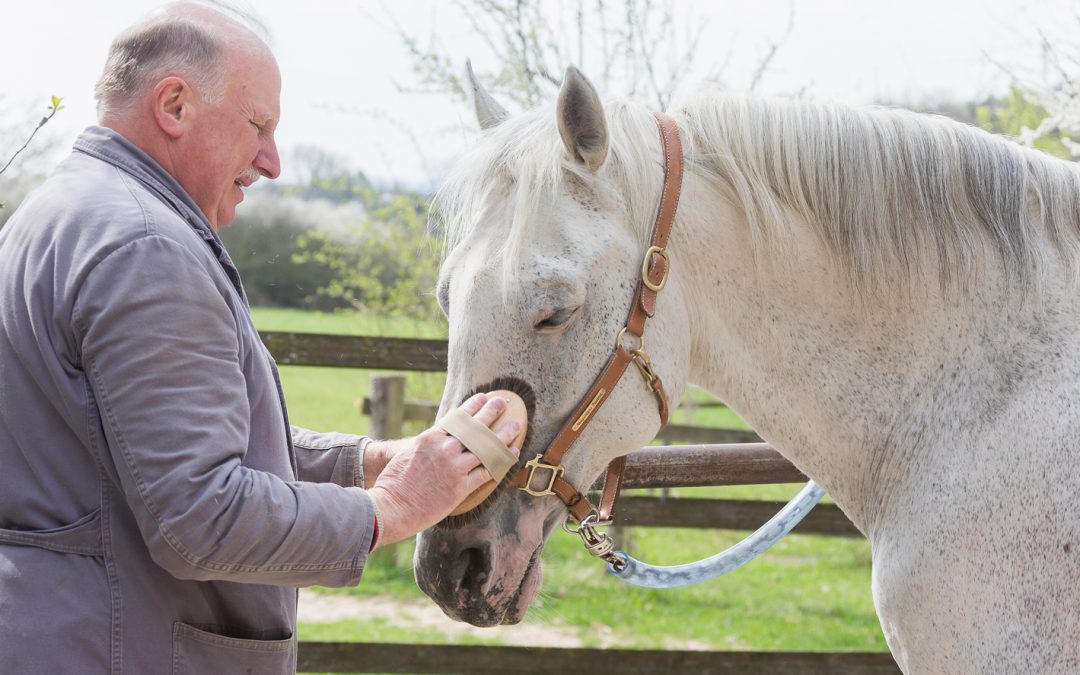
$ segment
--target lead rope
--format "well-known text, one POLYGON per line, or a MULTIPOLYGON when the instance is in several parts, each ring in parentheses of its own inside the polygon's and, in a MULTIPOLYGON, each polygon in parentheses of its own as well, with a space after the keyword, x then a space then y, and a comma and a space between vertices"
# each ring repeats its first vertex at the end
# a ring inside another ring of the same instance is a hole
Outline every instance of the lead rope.
POLYGON ((710 580, 734 570, 760 555, 791 531, 825 495, 824 489, 810 480, 792 500, 760 528, 738 543, 715 555, 692 563, 670 566, 656 566, 639 561, 622 550, 612 550, 605 559, 608 563, 608 571, 623 581, 638 586, 652 588, 672 588, 694 584, 710 580))

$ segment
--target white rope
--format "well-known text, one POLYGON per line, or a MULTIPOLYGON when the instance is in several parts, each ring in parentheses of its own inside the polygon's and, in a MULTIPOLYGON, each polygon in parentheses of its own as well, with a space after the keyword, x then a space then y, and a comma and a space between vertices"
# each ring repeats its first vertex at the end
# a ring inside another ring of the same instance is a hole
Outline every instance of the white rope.
POLYGON ((654 566, 637 560, 620 550, 613 553, 618 562, 608 564, 608 571, 626 582, 639 586, 653 588, 670 588, 694 584, 709 580, 731 571, 752 560, 776 543, 804 518, 825 494, 824 490, 810 480, 795 497, 764 525, 740 542, 722 552, 708 558, 692 563, 670 566, 654 566))

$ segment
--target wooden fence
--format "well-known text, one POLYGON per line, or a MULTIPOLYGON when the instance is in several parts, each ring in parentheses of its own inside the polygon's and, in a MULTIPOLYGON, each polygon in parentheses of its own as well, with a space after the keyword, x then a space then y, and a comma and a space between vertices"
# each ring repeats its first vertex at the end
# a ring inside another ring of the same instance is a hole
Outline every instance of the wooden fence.
MULTIPOLYGON (((680 672, 775 675, 797 672, 810 675, 867 673, 872 675, 900 673, 890 654, 850 652, 733 652, 401 644, 300 642, 297 669, 302 672, 402 673, 533 674, 557 672, 611 670, 629 675, 680 672)), ((757 438, 739 430, 719 430, 673 424, 661 439, 696 443, 689 445, 651 446, 629 454, 624 481, 626 488, 785 483, 806 481, 806 477, 767 444, 743 442, 757 438)), ((263 331, 262 338, 279 365, 305 365, 405 371, 445 371, 448 345, 442 340, 325 335, 263 331)), ((781 508, 782 503, 735 500, 672 498, 632 495, 620 499, 618 525, 643 526, 754 529, 781 508)), ((371 435, 389 438, 400 434, 403 420, 432 418, 431 405, 405 401, 403 378, 376 378, 364 412, 372 416, 371 435)), ((826 504, 818 506, 794 531, 806 534, 861 536, 836 506, 826 504)))

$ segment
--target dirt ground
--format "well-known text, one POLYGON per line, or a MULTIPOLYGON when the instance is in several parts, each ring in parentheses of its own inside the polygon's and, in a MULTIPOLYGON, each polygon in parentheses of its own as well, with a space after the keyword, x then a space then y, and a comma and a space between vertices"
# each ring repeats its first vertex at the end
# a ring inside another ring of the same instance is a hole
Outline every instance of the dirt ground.
MULTIPOLYGON (((301 588, 298 615, 299 621, 309 623, 331 622, 350 619, 361 620, 378 618, 392 625, 415 629, 420 628, 436 630, 449 637, 468 635, 497 640, 503 643, 526 646, 553 646, 570 647, 583 645, 575 629, 534 622, 527 620, 518 625, 479 628, 449 619, 434 603, 423 601, 405 601, 387 596, 360 597, 320 593, 301 588)), ((615 645, 615 638, 607 628, 607 636, 600 632, 600 646, 615 645)))
MULTIPOLYGON (((575 647, 584 645, 580 635, 580 629, 532 620, 528 616, 521 624, 488 628, 479 628, 450 619, 433 603, 426 601, 406 601, 388 596, 376 596, 360 597, 321 593, 301 588, 299 607, 299 621, 307 623, 332 622, 351 619, 360 620, 381 619, 391 625, 414 629, 421 628, 435 630, 450 638, 469 635, 513 645, 575 647)), ((609 626, 592 626, 588 629, 591 646, 613 647, 626 646, 609 626)), ((665 648, 674 649, 712 649, 710 645, 693 641, 675 640, 665 648)))

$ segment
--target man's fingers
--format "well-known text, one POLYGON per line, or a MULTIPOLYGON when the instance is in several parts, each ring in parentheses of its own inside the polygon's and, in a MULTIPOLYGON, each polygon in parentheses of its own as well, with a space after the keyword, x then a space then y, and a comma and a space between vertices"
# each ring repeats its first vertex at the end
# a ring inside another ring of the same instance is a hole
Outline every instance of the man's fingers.
POLYGON ((465 478, 466 490, 466 495, 470 494, 477 489, 490 481, 494 480, 490 473, 482 463, 468 472, 465 478))
POLYGON ((520 421, 513 419, 509 415, 500 418, 495 422, 491 429, 504 445, 508 446, 520 444, 518 437, 522 430, 522 425, 520 421))
POLYGON ((502 414, 506 410, 507 404, 506 400, 498 397, 490 397, 477 412, 473 413, 474 418, 485 426, 492 427, 493 424, 502 414))
POLYGON ((488 401, 488 397, 486 393, 477 393, 472 396, 463 403, 460 407, 463 411, 470 415, 475 416, 488 401))

